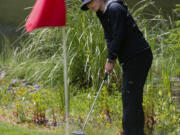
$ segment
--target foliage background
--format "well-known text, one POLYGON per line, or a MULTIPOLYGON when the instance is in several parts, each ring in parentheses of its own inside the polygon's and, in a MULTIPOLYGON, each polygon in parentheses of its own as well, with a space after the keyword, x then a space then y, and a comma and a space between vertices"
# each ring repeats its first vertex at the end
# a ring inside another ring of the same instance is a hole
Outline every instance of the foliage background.
MULTIPOLYGON (((26 123, 34 123, 41 125, 48 126, 47 120, 58 123, 62 123, 63 129, 64 117, 64 103, 62 49, 62 40, 61 29, 57 28, 48 28, 44 29, 39 29, 30 34, 24 32, 19 40, 18 46, 14 47, 4 38, 3 44, 5 45, 0 51, 1 67, 7 66, 6 72, 7 76, 1 80, 0 101, 2 115, 13 119, 16 121, 26 123), (33 83, 37 83, 40 87, 38 90, 33 87, 24 86, 21 80, 33 83), (11 84, 12 78, 19 78, 18 82, 11 84)), ((146 125, 145 130, 148 135, 164 134, 175 135, 179 134, 180 118, 179 110, 177 109, 175 100, 172 94, 172 89, 179 88, 180 86, 174 86, 174 82, 172 82, 172 77, 180 77, 180 55, 179 51, 180 43, 180 29, 179 20, 175 21, 167 20, 162 15, 160 10, 158 14, 153 14, 147 19, 145 9, 153 5, 153 1, 143 1, 136 9, 130 9, 131 12, 138 24, 145 37, 148 41, 152 48, 154 57, 153 64, 148 77, 144 90, 144 108, 146 119, 146 125)), ((66 29, 67 37, 67 46, 69 87, 70 93, 69 95, 70 123, 74 128, 80 128, 85 119, 104 75, 104 65, 106 61, 107 51, 105 45, 102 28, 95 14, 91 12, 83 12, 79 10, 80 1, 67 2, 67 25, 66 29)), ((121 89, 121 66, 117 63, 115 68, 102 90, 101 94, 97 102, 89 123, 87 134, 94 134, 98 132, 100 134, 110 134, 113 130, 115 134, 121 134, 122 130, 122 124, 121 120, 122 116, 121 89), (98 130, 101 126, 103 130, 98 130)), ((173 13, 179 16, 179 4, 173 13)))

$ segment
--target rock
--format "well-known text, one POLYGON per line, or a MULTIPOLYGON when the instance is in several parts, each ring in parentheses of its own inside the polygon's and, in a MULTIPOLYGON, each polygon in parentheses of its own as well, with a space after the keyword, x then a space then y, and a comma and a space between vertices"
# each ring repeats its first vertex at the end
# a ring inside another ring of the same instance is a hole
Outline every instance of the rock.
POLYGON ((10 87, 16 87, 17 85, 17 84, 21 83, 20 80, 16 79, 13 79, 10 84, 10 87))
POLYGON ((26 83, 26 80, 22 80, 22 83, 26 83))
POLYGON ((8 87, 7 90, 10 91, 12 90, 12 87, 8 87))
POLYGON ((11 84, 15 84, 21 82, 17 79, 13 79, 11 83, 11 84))
POLYGON ((180 81, 180 77, 173 77, 172 76, 171 81, 180 81))
POLYGON ((40 86, 40 85, 35 84, 31 85, 33 86, 35 90, 39 90, 40 86))
POLYGON ((32 83, 26 81, 22 81, 22 86, 27 87, 29 87, 33 85, 32 83))
POLYGON ((28 86, 32 86, 33 84, 29 82, 25 82, 25 85, 28 86))

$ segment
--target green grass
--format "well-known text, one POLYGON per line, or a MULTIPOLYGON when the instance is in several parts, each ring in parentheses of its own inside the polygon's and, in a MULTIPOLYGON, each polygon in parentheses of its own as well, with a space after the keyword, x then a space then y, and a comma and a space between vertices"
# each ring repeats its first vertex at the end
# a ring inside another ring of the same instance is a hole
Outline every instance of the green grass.
MULTIPOLYGON (((63 129, 57 128, 56 127, 57 132, 50 130, 52 131, 43 131, 43 129, 30 129, 22 127, 18 125, 14 125, 3 121, 0 121, 0 135, 65 135, 65 132, 61 130, 63 129)), ((101 125, 94 127, 93 128, 90 123, 90 126, 88 124, 85 130, 86 135, 103 135, 118 134, 118 132, 121 132, 118 128, 110 126, 111 125, 101 125)), ((80 131, 83 129, 77 128, 72 128, 69 130, 69 134, 71 135, 73 131, 80 131)), ((75 127, 77 126, 72 126, 75 127)))
POLYGON ((60 133, 58 133, 52 132, 52 131, 48 133, 48 130, 47 132, 39 130, 31 129, 24 128, 17 125, 13 125, 3 121, 0 121, 0 135, 64 135, 60 133))

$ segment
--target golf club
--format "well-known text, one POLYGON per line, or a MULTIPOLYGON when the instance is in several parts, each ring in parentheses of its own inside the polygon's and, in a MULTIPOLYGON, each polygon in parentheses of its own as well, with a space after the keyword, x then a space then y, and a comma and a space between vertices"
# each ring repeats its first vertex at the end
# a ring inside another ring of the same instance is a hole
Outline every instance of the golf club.
POLYGON ((86 125, 91 113, 95 103, 98 97, 104 83, 108 76, 108 72, 107 74, 106 72, 103 80, 101 84, 98 92, 94 100, 90 111, 83 126, 83 127, 82 131, 76 131, 72 132, 73 134, 78 135, 85 135, 85 132, 84 132, 86 125))

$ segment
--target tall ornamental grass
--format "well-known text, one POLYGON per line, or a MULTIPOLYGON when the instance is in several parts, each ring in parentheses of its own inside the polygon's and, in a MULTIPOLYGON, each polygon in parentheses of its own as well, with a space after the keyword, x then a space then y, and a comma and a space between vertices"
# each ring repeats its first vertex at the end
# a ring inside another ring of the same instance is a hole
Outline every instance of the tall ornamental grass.
MULTIPOLYGON (((79 10, 80 5, 80 1, 67 1, 67 24, 66 28, 67 40, 66 44, 67 48, 68 64, 69 82, 73 85, 78 85, 82 87, 98 86, 104 75, 104 66, 106 61, 107 51, 104 39, 103 31, 98 19, 94 13, 90 12, 83 12, 79 10)), ((9 64, 10 73, 15 76, 28 80, 33 81, 40 81, 49 86, 55 87, 59 84, 63 84, 63 67, 62 58, 63 60, 62 51, 62 41, 61 28, 47 28, 45 29, 39 29, 28 35, 27 39, 21 43, 22 48, 18 49, 12 53, 11 61, 9 64)), ((153 50, 155 55, 162 55, 157 52, 164 47, 165 47, 163 43, 160 43, 165 34, 169 34, 165 32, 168 31, 168 25, 166 21, 163 17, 159 15, 155 15, 150 19, 145 18, 146 14, 143 13, 145 8, 152 4, 152 2, 140 2, 144 6, 139 6, 135 11, 135 6, 131 11, 144 35, 149 42, 153 50), (153 27, 152 24, 156 24, 153 27)), ((116 66, 111 77, 111 81, 121 82, 121 68, 117 63, 116 66)))

